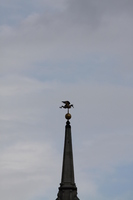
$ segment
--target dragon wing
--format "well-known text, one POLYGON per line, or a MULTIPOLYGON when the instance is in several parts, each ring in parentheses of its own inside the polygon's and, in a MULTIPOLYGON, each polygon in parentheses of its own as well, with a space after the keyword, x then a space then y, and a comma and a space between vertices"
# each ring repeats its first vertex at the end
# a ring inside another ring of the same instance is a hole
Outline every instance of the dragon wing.
POLYGON ((70 102, 68 101, 63 101, 61 102, 67 105, 70 105, 70 102))

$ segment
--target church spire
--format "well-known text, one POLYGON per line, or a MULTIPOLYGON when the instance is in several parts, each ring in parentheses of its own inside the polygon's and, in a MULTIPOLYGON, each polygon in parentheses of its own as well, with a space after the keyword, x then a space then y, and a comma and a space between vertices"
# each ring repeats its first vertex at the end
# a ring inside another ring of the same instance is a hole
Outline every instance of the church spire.
POLYGON ((71 128, 70 122, 69 121, 71 118, 71 114, 69 113, 69 109, 74 106, 68 101, 63 101, 63 102, 65 105, 59 108, 67 108, 68 110, 67 115, 66 113, 65 117, 67 120, 65 128, 65 133, 64 150, 63 159, 62 172, 62 176, 60 185, 57 199, 55 200, 79 200, 77 196, 77 188, 75 183, 74 174, 73 156, 72 145, 71 128))

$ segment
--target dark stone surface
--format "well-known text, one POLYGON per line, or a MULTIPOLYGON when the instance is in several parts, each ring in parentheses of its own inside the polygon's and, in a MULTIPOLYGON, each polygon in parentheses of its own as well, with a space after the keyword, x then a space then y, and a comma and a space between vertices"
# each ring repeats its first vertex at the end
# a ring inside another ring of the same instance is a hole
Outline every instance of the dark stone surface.
POLYGON ((56 200, 79 200, 77 196, 77 188, 75 183, 74 174, 73 156, 72 146, 71 129, 70 122, 68 121, 66 122, 65 133, 64 150, 63 159, 62 172, 62 176, 60 185, 58 193, 57 198, 56 200))

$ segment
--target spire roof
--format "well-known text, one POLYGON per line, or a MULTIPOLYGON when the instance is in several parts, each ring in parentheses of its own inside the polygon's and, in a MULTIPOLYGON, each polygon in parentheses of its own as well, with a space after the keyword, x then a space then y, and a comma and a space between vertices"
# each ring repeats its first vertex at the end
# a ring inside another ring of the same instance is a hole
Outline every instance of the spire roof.
POLYGON ((68 186, 70 187, 75 185, 74 174, 73 157, 72 145, 71 130, 70 122, 68 121, 66 122, 65 133, 64 150, 63 160, 62 173, 61 185, 64 186, 68 186))
POLYGON ((77 188, 75 183, 74 174, 73 156, 72 144, 71 127, 69 120, 71 117, 71 116, 68 109, 68 112, 65 117, 66 117, 67 120, 65 128, 65 133, 64 150, 63 159, 62 170, 62 174, 61 181, 58 193, 58 196, 56 200, 79 200, 77 196, 77 188))

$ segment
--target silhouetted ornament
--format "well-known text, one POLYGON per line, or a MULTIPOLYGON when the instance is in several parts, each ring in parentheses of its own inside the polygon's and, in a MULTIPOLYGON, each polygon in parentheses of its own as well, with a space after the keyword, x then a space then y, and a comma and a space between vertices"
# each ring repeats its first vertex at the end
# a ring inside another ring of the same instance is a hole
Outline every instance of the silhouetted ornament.
POLYGON ((69 120, 71 119, 71 114, 69 113, 68 112, 65 116, 66 119, 69 120))
POLYGON ((66 109, 67 107, 67 114, 65 116, 66 119, 69 120, 71 119, 71 113, 70 115, 69 110, 72 106, 74 108, 73 104, 69 104, 71 103, 68 101, 62 101, 62 102, 64 105, 59 108, 65 108, 66 109))
POLYGON ((63 105, 64 103, 65 105, 60 107, 60 108, 64 108, 67 109, 65 108, 70 109, 71 107, 75 108, 74 107, 72 103, 71 105, 69 101, 62 101, 63 105))

